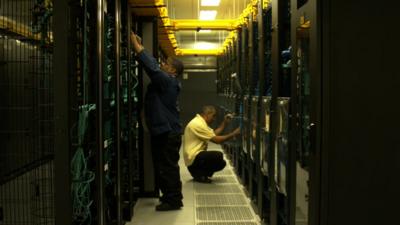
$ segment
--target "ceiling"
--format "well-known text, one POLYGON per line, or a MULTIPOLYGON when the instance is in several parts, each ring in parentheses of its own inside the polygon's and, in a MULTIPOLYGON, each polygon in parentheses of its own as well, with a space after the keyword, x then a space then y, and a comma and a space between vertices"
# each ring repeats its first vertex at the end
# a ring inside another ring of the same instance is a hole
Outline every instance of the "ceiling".
MULTIPOLYGON (((199 14, 200 10, 217 10, 217 14, 216 19, 237 19, 247 5, 251 0, 220 0, 220 4, 216 7, 206 6, 201 6, 201 0, 164 0, 164 2, 167 6, 169 16, 171 20, 178 19, 199 19, 199 14)), ((217 48, 221 46, 227 36, 229 32, 225 31, 214 31, 214 30, 208 33, 204 33, 195 31, 176 31, 175 35, 178 43, 178 47, 183 49, 188 48, 196 48, 196 46, 208 46, 211 48, 217 48), (201 42, 197 44, 197 42, 201 42)))
MULTIPOLYGON (((133 5, 139 5, 158 4, 155 2, 162 2, 166 7, 168 14, 164 14, 172 21, 185 20, 191 20, 192 27, 189 29, 198 28, 197 21, 192 20, 199 20, 199 12, 202 10, 217 10, 217 14, 215 20, 235 20, 239 18, 243 11, 252 0, 220 0, 219 6, 201 6, 201 0, 155 0, 151 1, 147 0, 128 0, 133 5)), ((170 51, 173 51, 173 45, 168 33, 173 31, 174 35, 174 42, 176 38, 176 47, 179 49, 184 49, 193 50, 197 53, 199 49, 205 50, 210 49, 215 50, 220 49, 229 33, 227 30, 209 30, 207 32, 192 30, 172 30, 168 31, 164 29, 161 20, 159 20, 159 33, 160 43, 170 51)), ((204 68, 205 69, 216 68, 216 56, 205 56, 196 53, 192 55, 180 56, 179 57, 185 65, 185 68, 200 69, 204 68)), ((138 8, 135 13, 140 16, 141 14, 146 15, 157 15, 158 11, 157 8, 153 8, 138 8)), ((213 21, 198 21, 201 22, 212 22, 211 26, 215 26, 220 23, 213 21)), ((223 24, 227 22, 225 21, 221 23, 223 24)))
MULTIPOLYGON (((217 10, 217 14, 216 19, 237 19, 247 5, 251 0, 220 0, 220 5, 217 7, 205 7, 201 6, 201 0, 164 0, 164 2, 167 6, 169 16, 172 20, 177 19, 199 19, 199 10, 217 10)), ((177 41, 178 47, 182 49, 195 49, 200 46, 208 46, 214 49, 221 47, 229 33, 228 31, 216 30, 206 33, 200 32, 183 30, 185 31, 176 31, 175 34, 177 41)), ((185 68, 194 68, 199 69, 216 68, 216 56, 179 56, 180 60, 185 64, 185 68)))

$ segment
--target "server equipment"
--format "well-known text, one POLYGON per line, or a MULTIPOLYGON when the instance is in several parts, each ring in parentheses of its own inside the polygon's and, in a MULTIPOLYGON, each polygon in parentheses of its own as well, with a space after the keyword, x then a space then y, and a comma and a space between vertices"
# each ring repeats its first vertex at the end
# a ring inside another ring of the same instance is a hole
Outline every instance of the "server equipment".
POLYGON ((17 1, 5 0, 0 3, 0 92, 1 99, 0 114, 2 120, 0 127, 0 140, 2 144, 0 152, 0 224, 54 224, 55 219, 54 202, 55 193, 54 188, 54 158, 56 151, 54 143, 55 139, 54 94, 55 90, 54 83, 55 77, 53 64, 54 58, 53 1, 35 0, 17 1))
POLYGON ((56 57, 55 64, 57 79, 53 82, 56 87, 55 98, 55 109, 54 114, 57 119, 55 125, 58 134, 55 141, 57 148, 55 159, 56 164, 55 201, 56 220, 57 224, 123 224, 131 218, 134 204, 138 194, 138 148, 139 142, 137 124, 138 118, 137 107, 138 85, 135 64, 129 46, 129 37, 131 21, 131 16, 128 10, 127 1, 102 1, 86 0, 84 1, 56 2, 54 7, 55 27, 55 43, 65 43, 65 45, 56 45, 54 50, 56 57))

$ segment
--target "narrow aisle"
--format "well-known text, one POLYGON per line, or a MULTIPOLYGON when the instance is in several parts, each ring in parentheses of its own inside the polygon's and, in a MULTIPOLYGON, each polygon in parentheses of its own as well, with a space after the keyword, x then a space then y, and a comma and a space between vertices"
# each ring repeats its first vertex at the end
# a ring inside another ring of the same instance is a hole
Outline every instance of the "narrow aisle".
MULTIPOLYGON (((227 159, 227 165, 224 170, 217 173, 211 178, 214 181, 210 184, 206 184, 193 182, 192 178, 184 164, 182 156, 179 163, 183 188, 184 200, 183 198, 184 207, 180 210, 164 212, 157 212, 154 207, 158 203, 158 199, 152 198, 143 198, 139 199, 136 205, 133 220, 126 225, 158 225, 156 224, 170 225, 260 225, 259 220, 254 211, 250 205, 250 201, 245 194, 243 190, 243 186, 239 183, 231 165, 227 159)), ((209 150, 217 150, 222 151, 221 146, 213 143, 209 143, 209 150)))

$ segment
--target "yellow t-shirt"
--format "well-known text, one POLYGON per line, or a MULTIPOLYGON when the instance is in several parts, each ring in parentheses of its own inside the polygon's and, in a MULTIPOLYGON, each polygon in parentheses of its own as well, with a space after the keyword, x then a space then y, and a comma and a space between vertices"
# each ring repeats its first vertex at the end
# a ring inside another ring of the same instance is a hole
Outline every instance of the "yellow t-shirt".
POLYGON ((183 147, 183 153, 186 166, 190 166, 199 152, 207 150, 207 144, 209 140, 216 136, 213 129, 209 127, 203 117, 198 114, 197 113, 196 117, 191 120, 186 127, 184 132, 183 147))

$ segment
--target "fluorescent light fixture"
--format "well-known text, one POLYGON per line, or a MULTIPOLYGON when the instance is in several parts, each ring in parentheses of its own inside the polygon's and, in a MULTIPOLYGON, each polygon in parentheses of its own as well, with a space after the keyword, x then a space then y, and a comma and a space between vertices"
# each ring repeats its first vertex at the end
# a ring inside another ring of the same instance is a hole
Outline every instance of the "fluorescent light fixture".
POLYGON ((198 32, 201 33, 210 33, 213 31, 209 30, 204 30, 202 29, 198 32))
POLYGON ((198 19, 203 20, 214 20, 216 16, 217 12, 216 10, 201 10, 200 13, 200 18, 198 19))
POLYGON ((219 6, 220 2, 220 0, 201 0, 201 6, 219 6))
POLYGON ((194 49, 203 50, 215 49, 216 48, 216 44, 208 42, 196 42, 194 45, 194 49))

